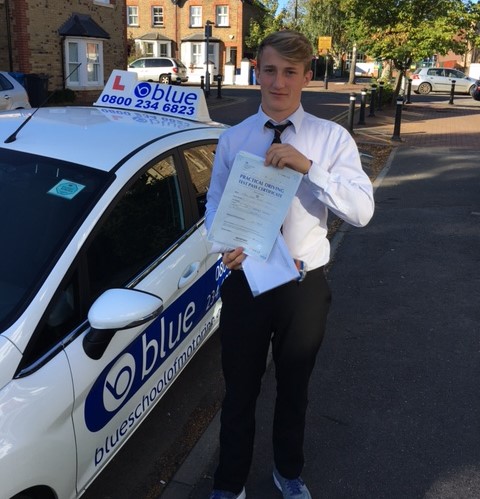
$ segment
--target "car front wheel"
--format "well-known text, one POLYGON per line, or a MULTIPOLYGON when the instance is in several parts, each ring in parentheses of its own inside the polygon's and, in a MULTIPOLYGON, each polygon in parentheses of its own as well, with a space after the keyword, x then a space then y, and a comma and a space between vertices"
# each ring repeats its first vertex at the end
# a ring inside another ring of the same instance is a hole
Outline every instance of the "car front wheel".
POLYGON ((432 89, 432 87, 429 83, 423 82, 418 87, 418 93, 425 95, 430 93, 432 89))

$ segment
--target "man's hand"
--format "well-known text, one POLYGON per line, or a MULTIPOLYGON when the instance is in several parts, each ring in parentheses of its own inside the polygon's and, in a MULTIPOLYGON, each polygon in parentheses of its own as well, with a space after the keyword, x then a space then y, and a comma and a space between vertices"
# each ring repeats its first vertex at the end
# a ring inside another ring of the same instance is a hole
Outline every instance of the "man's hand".
POLYGON ((242 262, 245 260, 246 256, 243 252, 243 248, 239 247, 229 252, 223 253, 222 261, 228 269, 233 270, 240 270, 242 267, 242 262))
POLYGON ((282 143, 276 143, 271 145, 267 152, 265 160, 265 165, 271 165, 280 168, 288 167, 301 173, 304 174, 308 173, 312 163, 311 161, 290 144, 282 143))

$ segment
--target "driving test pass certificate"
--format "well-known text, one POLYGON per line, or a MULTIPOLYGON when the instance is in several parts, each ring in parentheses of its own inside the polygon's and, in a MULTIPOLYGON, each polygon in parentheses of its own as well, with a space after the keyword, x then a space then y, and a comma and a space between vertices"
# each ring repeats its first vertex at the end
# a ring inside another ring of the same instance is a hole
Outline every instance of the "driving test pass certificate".
POLYGON ((209 231, 208 240, 229 249, 244 247, 244 253, 261 261, 267 261, 290 205, 301 181, 302 174, 289 168, 278 168, 264 165, 264 158, 246 152, 241 150, 236 156, 233 164, 212 225, 209 231))

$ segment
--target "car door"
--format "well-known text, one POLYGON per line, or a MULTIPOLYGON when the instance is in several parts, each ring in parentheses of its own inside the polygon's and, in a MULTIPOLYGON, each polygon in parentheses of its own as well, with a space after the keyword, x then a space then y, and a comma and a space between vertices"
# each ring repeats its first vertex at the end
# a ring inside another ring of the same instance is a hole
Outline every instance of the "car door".
POLYGON ((446 69, 446 76, 448 79, 448 83, 449 90, 450 92, 453 80, 455 80, 455 92, 467 92, 471 85, 471 83, 463 73, 454 69, 446 69))
POLYGON ((432 91, 445 91, 448 85, 448 81, 445 77, 444 68, 429 68, 427 72, 427 80, 432 86, 432 91))
POLYGON ((217 327, 220 307, 219 287, 225 275, 225 269, 216 255, 209 255, 206 240, 206 230, 200 215, 191 198, 193 187, 188 185, 189 177, 183 169, 184 160, 177 150, 152 162, 146 170, 120 197, 100 223, 86 250, 78 271, 79 287, 87 285, 92 298, 106 289, 117 287, 128 281, 127 287, 149 292, 163 301, 163 310, 160 316, 146 324, 115 332, 99 359, 91 358, 86 351, 84 343, 89 333, 89 324, 83 323, 81 334, 66 347, 76 393, 73 413, 78 459, 78 491, 83 490, 128 439, 173 382, 192 356, 217 327))

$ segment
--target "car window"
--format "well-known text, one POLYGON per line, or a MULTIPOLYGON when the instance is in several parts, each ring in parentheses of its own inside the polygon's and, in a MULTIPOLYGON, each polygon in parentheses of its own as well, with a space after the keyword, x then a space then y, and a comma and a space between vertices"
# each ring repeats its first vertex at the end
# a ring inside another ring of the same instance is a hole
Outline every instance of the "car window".
POLYGON ((466 75, 460 71, 451 69, 452 70, 445 70, 447 71, 447 75, 448 77, 461 79, 466 77, 466 75))
POLYGON ((181 60, 175 59, 175 64, 176 62, 177 66, 181 68, 185 68, 186 70, 186 66, 180 61, 181 60))
POLYGON ((134 68, 144 68, 145 66, 145 61, 144 59, 141 59, 134 61, 130 66, 134 68))
POLYGON ((85 252, 58 291, 35 333, 24 360, 22 367, 32 364, 85 321, 88 310, 95 299, 107 289, 125 286, 156 260, 186 232, 177 173, 174 164, 174 157, 170 155, 156 161, 123 193, 95 232, 85 252))
POLYGON ((211 176, 216 145, 217 144, 204 144, 186 149, 183 151, 192 183, 194 187, 198 211, 200 216, 203 216, 205 212, 206 196, 211 176))
POLYGON ((100 191, 104 188, 110 177, 104 172, 62 161, 13 151, 0 149, 0 226, 5 237, 0 247, 0 330, 4 330, 28 304, 31 296, 41 285, 46 274, 52 267, 61 253, 61 249, 67 244, 75 229, 90 210, 100 191))
POLYGON ((14 88, 12 83, 4 76, 1 73, 0 76, 0 90, 10 90, 14 88))
POLYGON ((108 288, 124 286, 169 248, 186 230, 178 180, 172 156, 168 156, 150 166, 123 195, 102 225, 87 252, 87 260, 91 301, 108 288))

